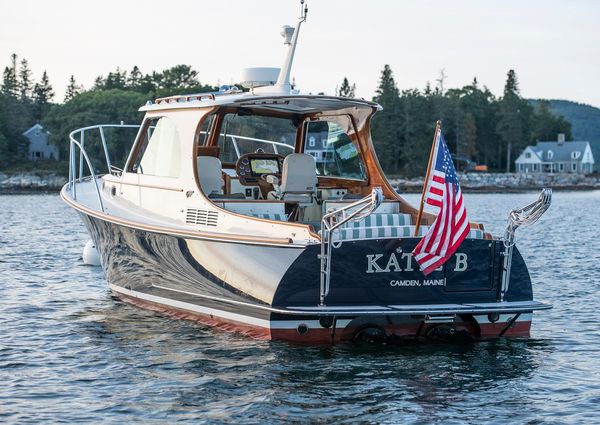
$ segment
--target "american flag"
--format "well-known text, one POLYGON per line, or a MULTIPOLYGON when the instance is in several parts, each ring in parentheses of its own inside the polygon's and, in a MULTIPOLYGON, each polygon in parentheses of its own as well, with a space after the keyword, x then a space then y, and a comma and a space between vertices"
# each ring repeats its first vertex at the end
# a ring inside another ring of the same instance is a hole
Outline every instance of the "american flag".
POLYGON ((438 127, 434 150, 434 162, 427 185, 425 193, 425 203, 438 208, 439 212, 432 226, 413 251, 413 256, 420 266, 422 272, 427 275, 440 266, 449 259, 469 233, 469 225, 461 191, 455 169, 452 162, 451 156, 440 129, 438 127))

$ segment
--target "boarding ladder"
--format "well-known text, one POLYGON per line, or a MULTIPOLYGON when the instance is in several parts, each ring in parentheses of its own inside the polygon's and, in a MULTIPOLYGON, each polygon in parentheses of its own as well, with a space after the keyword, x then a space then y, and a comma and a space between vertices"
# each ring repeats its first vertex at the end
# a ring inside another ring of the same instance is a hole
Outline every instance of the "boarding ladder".
POLYGON ((319 257, 320 261, 320 306, 325 307, 325 299, 329 293, 330 286, 331 264, 331 260, 332 248, 336 248, 341 245, 341 241, 337 242, 333 240, 335 233, 346 223, 352 221, 359 221, 365 218, 374 212, 379 206, 384 199, 383 191, 379 186, 372 190, 371 194, 359 200, 341 208, 328 210, 323 216, 321 223, 321 249, 319 257))

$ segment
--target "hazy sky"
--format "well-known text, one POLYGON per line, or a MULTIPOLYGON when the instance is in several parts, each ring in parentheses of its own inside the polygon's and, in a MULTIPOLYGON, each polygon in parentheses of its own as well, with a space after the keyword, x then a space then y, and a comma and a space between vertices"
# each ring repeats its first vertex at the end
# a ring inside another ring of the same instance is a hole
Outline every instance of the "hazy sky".
MULTIPOLYGON (((496 94, 501 94, 507 70, 514 67, 518 76, 523 97, 567 99, 600 106, 600 0, 493 1, 389 1, 309 0, 309 18, 303 27, 292 75, 302 91, 332 93, 345 75, 356 84, 358 97, 372 98, 383 64, 390 63, 400 89, 423 88, 429 80, 433 86, 442 68, 447 75, 446 88, 467 85, 475 76, 496 94)), ((295 25, 299 7, 297 0, 163 0, 41 1, 19 0, 0 0, 0 67, 8 66, 11 52, 27 58, 36 78, 46 69, 60 101, 71 73, 86 87, 90 87, 95 77, 120 67, 128 70, 137 64, 144 73, 181 63, 190 64, 198 71, 202 83, 227 83, 238 80, 241 68, 251 66, 280 66, 284 52, 279 30, 283 24, 295 25)))

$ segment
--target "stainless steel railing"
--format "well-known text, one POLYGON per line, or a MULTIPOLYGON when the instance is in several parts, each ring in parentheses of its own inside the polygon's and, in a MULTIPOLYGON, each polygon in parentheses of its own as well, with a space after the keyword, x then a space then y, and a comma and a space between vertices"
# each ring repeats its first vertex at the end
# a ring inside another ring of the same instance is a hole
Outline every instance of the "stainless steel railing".
POLYGON ((515 244, 515 232, 517 228, 531 225, 538 221, 551 205, 552 193, 552 189, 544 188, 536 201, 524 207, 512 210, 509 214, 506 228, 503 239, 504 250, 502 254, 504 257, 503 262, 501 288, 499 295, 499 300, 503 303, 505 295, 508 290, 510 282, 510 277, 512 262, 513 248, 515 244))
POLYGON ((77 184, 87 180, 92 179, 95 187, 99 206, 101 211, 104 212, 104 207, 98 182, 98 175, 95 170, 88 154, 85 148, 85 135, 91 131, 98 130, 108 171, 112 174, 119 174, 123 171, 112 165, 108 151, 104 129, 109 128, 140 128, 140 125, 110 124, 101 124, 81 128, 73 131, 69 135, 70 144, 69 155, 69 177, 68 184, 69 190, 73 199, 77 200, 77 184), (84 175, 84 160, 90 173, 89 175, 84 175))
POLYGON ((324 214, 322 219, 321 236, 321 249, 319 257, 320 261, 320 306, 325 306, 325 299, 329 293, 330 287, 331 259, 332 247, 339 247, 334 245, 332 238, 333 233, 346 223, 352 221, 358 221, 364 219, 375 211, 384 199, 383 190, 379 187, 373 188, 371 194, 357 201, 335 210, 331 209, 324 214))

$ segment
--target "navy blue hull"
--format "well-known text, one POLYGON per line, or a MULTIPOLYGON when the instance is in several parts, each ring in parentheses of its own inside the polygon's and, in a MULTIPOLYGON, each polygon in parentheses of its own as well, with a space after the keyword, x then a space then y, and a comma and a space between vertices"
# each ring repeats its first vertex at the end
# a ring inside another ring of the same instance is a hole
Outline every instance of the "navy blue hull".
MULTIPOLYGON (((501 241, 466 239, 457 251, 441 269, 425 277, 410 254, 418 242, 418 238, 405 238, 346 242, 332 252, 331 289, 326 301, 329 306, 353 305, 426 304, 461 303, 490 303, 498 301, 501 275, 503 245, 501 241)), ((319 288, 306 282, 319 282, 319 246, 310 246, 294 263, 282 280, 273 302, 275 306, 314 305, 319 301, 319 288)), ((515 247, 511 272, 511 283, 505 301, 532 301, 531 281, 523 258, 515 247)))

